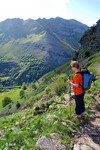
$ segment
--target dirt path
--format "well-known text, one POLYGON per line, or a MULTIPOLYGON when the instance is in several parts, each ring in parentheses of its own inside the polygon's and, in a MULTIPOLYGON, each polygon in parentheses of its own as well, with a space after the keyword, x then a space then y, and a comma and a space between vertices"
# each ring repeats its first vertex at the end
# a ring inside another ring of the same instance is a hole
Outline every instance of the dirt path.
POLYGON ((96 110, 92 110, 91 112, 90 119, 89 121, 82 121, 82 124, 79 131, 75 134, 73 144, 73 150, 100 150, 100 112, 96 110))

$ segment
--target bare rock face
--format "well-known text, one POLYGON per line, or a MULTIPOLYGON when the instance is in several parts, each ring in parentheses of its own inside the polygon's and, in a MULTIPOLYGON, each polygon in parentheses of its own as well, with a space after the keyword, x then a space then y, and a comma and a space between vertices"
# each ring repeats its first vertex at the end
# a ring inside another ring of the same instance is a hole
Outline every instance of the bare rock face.
POLYGON ((95 54, 95 53, 100 51, 100 19, 95 23, 97 24, 91 27, 86 31, 84 33, 82 37, 80 38, 79 43, 81 44, 79 56, 77 57, 82 58, 88 58, 91 54, 95 54))
POLYGON ((66 146, 61 144, 60 141, 51 139, 47 137, 43 136, 41 136, 38 140, 36 144, 36 146, 38 146, 40 148, 47 150, 66 150, 66 146))

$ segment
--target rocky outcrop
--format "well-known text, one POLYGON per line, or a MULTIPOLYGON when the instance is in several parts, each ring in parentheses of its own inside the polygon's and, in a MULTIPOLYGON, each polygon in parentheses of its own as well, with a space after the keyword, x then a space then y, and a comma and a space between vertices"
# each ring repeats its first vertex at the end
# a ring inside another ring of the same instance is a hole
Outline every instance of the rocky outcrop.
POLYGON ((100 51, 100 20, 99 20, 95 23, 97 24, 91 27, 86 31, 85 31, 83 35, 79 41, 79 42, 81 45, 79 53, 79 56, 77 57, 82 58, 83 57, 84 58, 88 57, 93 54, 94 54, 99 51, 100 51))
POLYGON ((43 136, 41 136, 38 140, 36 144, 36 146, 37 146, 42 149, 49 150, 66 150, 66 147, 63 145, 62 145, 60 141, 56 140, 54 140, 50 138, 43 136))

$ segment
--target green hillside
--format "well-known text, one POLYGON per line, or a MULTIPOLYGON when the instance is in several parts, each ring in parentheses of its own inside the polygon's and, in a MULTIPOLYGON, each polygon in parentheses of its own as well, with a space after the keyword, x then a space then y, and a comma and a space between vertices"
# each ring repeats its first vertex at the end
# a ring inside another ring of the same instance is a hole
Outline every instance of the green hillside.
MULTIPOLYGON (((66 148, 66 150, 70 150, 71 149, 70 144, 72 140, 73 142, 74 134, 78 133, 79 127, 86 123, 78 121, 75 117, 72 117, 72 114, 74 114, 75 103, 74 102, 73 96, 71 94, 70 104, 72 105, 69 105, 69 99, 66 98, 66 94, 69 95, 69 88, 67 82, 68 76, 67 74, 71 69, 69 65, 70 61, 62 66, 49 73, 48 73, 41 78, 35 83, 32 83, 26 86, 25 94, 24 98, 20 99, 18 97, 17 101, 18 99, 22 106, 18 109, 15 107, 16 101, 12 104, 10 109, 9 105, 2 109, 1 109, 0 113, 5 113, 1 115, 3 116, 7 115, 6 117, 2 118, 0 118, 0 129, 1 133, 0 146, 3 149, 17 150, 23 147, 23 149, 27 150, 29 149, 38 150, 42 149, 36 146, 36 144, 40 136, 44 136, 54 140, 60 141, 66 148), (56 137, 51 136, 55 133, 56 137), (15 114, 13 113, 16 112, 15 114)), ((98 55, 91 56, 88 60, 83 63, 82 61, 82 66, 88 67, 87 68, 93 73, 94 73, 97 79, 94 84, 93 82, 91 88, 91 89, 86 92, 85 99, 85 103, 87 108, 85 114, 85 120, 87 124, 89 121, 89 117, 92 113, 92 109, 98 110, 97 105, 100 92, 99 90, 100 84, 100 63, 97 61, 100 60, 100 54, 96 54, 98 55)), ((74 75, 70 73, 70 75, 72 75, 73 76, 74 75)), ((13 95, 15 95, 14 92, 13 95)), ((17 94, 16 97, 17 99, 17 94)))
MULTIPOLYGON (((84 49, 79 49, 81 50, 75 52, 73 59, 79 61, 82 68, 85 67, 92 73, 94 74, 95 78, 94 82, 92 82, 90 89, 86 91, 84 100, 86 109, 85 114, 84 120, 77 120, 75 113, 75 102, 73 94, 73 90, 70 94, 70 87, 67 81, 70 74, 71 79, 74 75, 70 66, 70 61, 67 62, 52 70, 48 70, 48 65, 40 55, 38 58, 28 53, 24 53, 22 57, 21 55, 20 65, 14 62, 4 62, 5 58, 1 56, 2 61, 1 62, 1 70, 3 70, 2 75, 0 79, 0 83, 4 82, 6 86, 0 85, 0 92, 1 90, 0 99, 0 106, 1 104, 0 113, 0 148, 3 150, 45 150, 49 147, 50 149, 65 150, 73 150, 74 146, 78 144, 79 147, 84 146, 91 149, 96 149, 95 146, 99 147, 100 138, 100 130, 99 132, 100 124, 99 125, 100 117, 100 52, 94 49, 94 54, 90 53, 90 57, 86 54, 88 53, 84 53, 84 49), (2 104, 2 100, 7 96, 12 99, 4 108, 2 104), (21 79, 16 81, 23 83, 21 87, 16 86, 17 83, 12 79, 21 79), (14 84, 11 87, 7 86, 7 82, 14 84), (25 80, 30 81, 30 77, 33 77, 31 82, 24 82, 25 80), (11 72, 7 71, 10 65, 11 72), (42 70, 42 77, 39 75, 42 70), (78 143, 82 138, 81 144, 78 143), (14 71, 17 70, 18 74, 14 71), (85 54, 80 56, 79 58, 80 54, 85 54), (4 77, 7 75, 7 78, 4 77)), ((22 44, 26 41, 24 32, 22 30, 23 34, 23 40, 19 40, 17 35, 10 33, 17 40, 22 44)), ((44 21, 40 19, 38 21, 39 28, 44 25, 44 21)), ((70 47, 70 46, 60 39, 60 43, 70 47)), ((34 25, 35 29, 32 29, 37 33, 42 30, 37 31, 35 22, 34 25)), ((54 24, 50 25, 48 29, 54 28, 54 24)), ((45 19, 45 27, 48 27, 48 23, 45 19)), ((34 37, 41 41, 41 36, 34 37)), ((32 40, 30 36, 30 40, 28 37, 28 42, 32 40)), ((27 31, 30 26, 28 23, 27 31)), ((87 47, 88 51, 92 51, 87 47)), ((33 34, 30 35, 34 38, 33 34)), ((57 23, 58 24, 59 20, 58 18, 57 23)), ((51 39, 49 43, 51 45, 51 39)), ((25 24, 28 22, 24 22, 25 24)), ((86 40, 87 38, 82 41, 86 40)), ((21 36, 21 34, 18 35, 21 36)), ((48 36, 48 34, 45 35, 48 36)), ((45 43, 46 42, 44 38, 45 43)))
POLYGON ((37 80, 45 74, 64 64, 69 61, 72 57, 74 53, 74 51, 78 49, 79 47, 78 42, 81 37, 83 34, 88 28, 89 27, 84 24, 82 24, 82 23, 72 19, 70 20, 66 20, 62 18, 57 17, 57 18, 46 19, 42 19, 32 20, 34 19, 23 20, 18 18, 12 19, 6 19, 5 21, 1 22, 0 23, 0 78, 4 77, 9 76, 9 79, 4 81, 4 80, 0 82, 4 86, 22 85, 23 83, 24 82, 29 83, 37 81, 37 80))

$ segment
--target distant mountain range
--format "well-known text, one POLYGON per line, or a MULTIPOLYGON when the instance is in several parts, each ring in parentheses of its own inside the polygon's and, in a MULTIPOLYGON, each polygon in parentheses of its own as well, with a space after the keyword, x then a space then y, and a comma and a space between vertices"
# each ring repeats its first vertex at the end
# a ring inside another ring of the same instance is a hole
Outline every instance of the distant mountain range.
POLYGON ((0 22, 0 77, 4 77, 8 76, 9 78, 5 81, 2 82, 3 85, 10 85, 15 84, 20 85, 24 82, 33 82, 40 78, 41 76, 57 67, 62 65, 71 59, 75 51, 79 49, 79 45, 78 41, 79 41, 83 34, 89 27, 86 25, 73 19, 69 20, 64 19, 57 17, 58 18, 44 19, 40 19, 40 18, 36 20, 29 19, 24 21, 24 20, 18 18, 12 19, 8 19, 2 22, 0 22))

